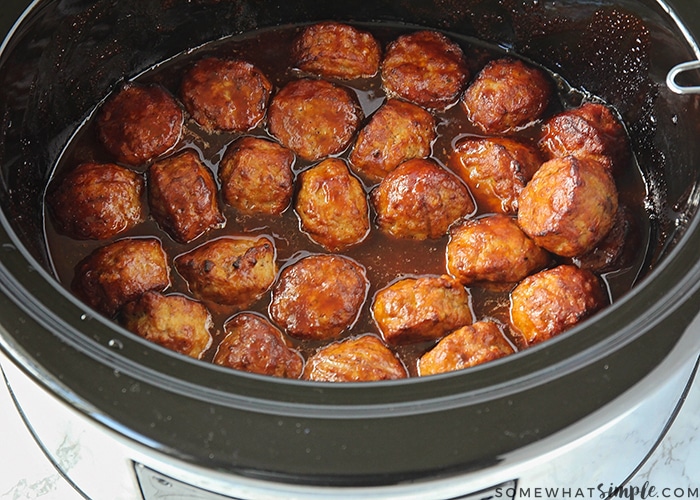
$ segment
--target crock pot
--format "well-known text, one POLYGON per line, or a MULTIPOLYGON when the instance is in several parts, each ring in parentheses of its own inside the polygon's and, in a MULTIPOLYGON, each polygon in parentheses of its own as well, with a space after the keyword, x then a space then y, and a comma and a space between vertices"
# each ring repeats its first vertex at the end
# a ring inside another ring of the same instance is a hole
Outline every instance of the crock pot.
POLYGON ((537 443, 573 441, 625 412, 651 389, 699 354, 700 328, 690 325, 700 309, 700 222, 697 211, 700 194, 700 97, 692 89, 692 70, 682 64, 699 59, 700 18, 694 0, 461 0, 347 2, 240 0, 52 0, 28 2, 4 0, 0 14, 6 35, 0 56, 0 346, 21 369, 76 412, 148 455, 166 458, 189 477, 235 478, 308 488, 355 488, 423 484, 488 472, 496 482, 503 465, 548 451, 537 443), (144 341, 86 307, 52 277, 43 237, 42 196, 48 177, 66 143, 113 86, 179 54, 214 40, 255 29, 329 19, 361 23, 389 23, 433 28, 482 40, 529 58, 557 72, 575 87, 601 97, 617 109, 628 125, 633 148, 648 183, 647 207, 655 223, 645 271, 632 290, 602 312, 549 342, 462 372, 390 382, 329 384, 275 379, 224 369, 181 356, 144 341))

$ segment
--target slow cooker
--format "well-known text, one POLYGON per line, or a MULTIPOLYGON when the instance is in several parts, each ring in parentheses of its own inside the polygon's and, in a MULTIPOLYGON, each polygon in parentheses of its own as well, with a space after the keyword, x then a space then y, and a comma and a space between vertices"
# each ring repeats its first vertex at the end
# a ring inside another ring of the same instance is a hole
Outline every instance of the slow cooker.
POLYGON ((462 0, 354 2, 207 0, 51 0, 30 2, 9 0, 2 7, 3 32, 8 32, 0 53, 0 161, 1 169, 0 346, 15 364, 77 415, 136 453, 142 467, 228 497, 253 498, 372 493, 405 498, 414 487, 422 491, 420 498, 453 498, 513 479, 513 467, 564 448, 616 420, 699 354, 700 330, 694 321, 700 308, 700 222, 697 215, 700 179, 700 98, 693 78, 699 56, 700 19, 693 0, 462 0), (460 372, 391 382, 332 384, 273 379, 224 369, 180 356, 142 340, 85 306, 52 276, 43 233, 42 195, 50 174, 65 145, 93 109, 118 81, 138 75, 155 65, 211 41, 257 29, 330 19, 359 23, 389 23, 432 28, 482 40, 531 59, 557 72, 574 87, 594 94, 614 106, 628 126, 634 151, 648 184, 647 208, 656 222, 645 271, 631 291, 602 312, 552 340, 509 357, 460 372), (262 495, 238 488, 239 484, 266 492, 262 495))

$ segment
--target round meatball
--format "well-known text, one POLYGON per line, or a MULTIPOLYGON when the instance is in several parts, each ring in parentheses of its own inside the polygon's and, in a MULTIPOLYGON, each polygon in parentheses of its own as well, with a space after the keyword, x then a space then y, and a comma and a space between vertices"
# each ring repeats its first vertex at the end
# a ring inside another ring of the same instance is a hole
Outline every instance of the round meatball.
POLYGON ((165 295, 151 291, 147 291, 136 300, 128 303, 123 308, 121 314, 121 321, 128 330, 148 340, 171 350, 199 359, 212 343, 212 337, 210 331, 213 326, 212 316, 205 306, 198 302, 181 295, 165 295))
POLYGON ((290 204, 294 187, 294 174, 292 170, 295 157, 292 151, 274 142, 256 137, 243 137, 229 146, 220 163, 218 173, 225 202, 244 214, 257 214, 274 215, 282 213, 290 204))
POLYGON ((436 139, 436 123, 432 115, 422 108, 414 104, 396 99, 390 99, 373 114, 369 122, 360 132, 349 157, 351 163, 355 170, 370 180, 379 181, 404 161, 415 158, 425 158, 430 155, 432 142, 436 139))
POLYGON ((522 190, 532 177, 542 163, 539 153, 535 148, 517 140, 503 137, 483 138, 469 137, 457 143, 449 159, 449 166, 468 186, 480 210, 486 213, 500 213, 515 215, 518 210, 518 198, 522 190))
POLYGON ((356 321, 367 294, 369 285, 364 268, 350 258, 334 255, 311 255, 289 266, 283 270, 273 290, 272 299, 269 310, 271 318, 289 334, 296 338, 314 340, 328 340, 333 339, 352 326, 356 321))
POLYGON ((211 229, 222 226, 225 220, 219 209, 216 184, 212 173, 200 160, 198 153, 189 149, 174 156, 153 163, 148 169, 148 191, 151 214, 161 227, 176 241, 182 243, 190 242, 211 229))
POLYGON ((250 313, 240 313, 229 320, 223 325, 226 336, 219 345, 213 361, 216 364, 239 370, 257 374, 288 378, 300 378, 304 364, 302 357, 299 352, 292 348, 282 332, 273 325, 266 319, 258 315, 250 313))
POLYGON ((526 126, 540 118, 548 106, 552 93, 552 85, 544 72, 519 60, 508 58, 503 58, 490 62, 484 67, 464 93, 462 100, 462 104, 471 122, 488 134, 503 134, 526 126))
POLYGON ((563 158, 551 160, 543 164, 522 192, 519 201, 518 223, 525 232, 540 246, 560 256, 571 257, 588 252, 607 235, 613 224, 618 207, 618 196, 617 189, 609 172, 598 163, 587 159, 580 159, 571 156, 563 158))
POLYGON ((265 116, 272 89, 272 85, 265 75, 255 66, 245 61, 209 57, 199 61, 184 75, 181 86, 181 96, 186 109, 198 124, 206 131, 217 131, 244 132, 257 126, 265 116))
POLYGON ((442 34, 434 31, 418 31, 398 38, 389 45, 381 65, 381 75, 384 88, 390 96, 398 96, 424 107, 435 109, 443 109, 457 101, 469 77, 469 72, 462 49, 442 34))
POLYGON ((367 199, 361 182, 351 174, 342 159, 330 158, 301 173, 299 190, 295 206, 301 222, 301 226, 311 239, 330 251, 335 252, 347 248, 364 240, 370 229, 369 208, 367 199))
POLYGON ((107 150, 111 154, 120 162, 135 165, 144 163, 172 149, 178 142, 182 134, 184 119, 184 113, 177 101, 163 87, 128 84, 107 100, 101 108, 97 120, 98 135, 101 142, 107 150))
POLYGON ((572 265, 561 265, 554 268, 537 273, 526 278, 511 292, 510 303, 511 322, 516 331, 522 338, 526 345, 532 345, 553 337, 572 327, 607 305, 608 301, 599 279, 591 272, 572 265))
POLYGON ((373 317, 385 341, 391 345, 407 344, 424 341, 436 340, 460 327, 471 324, 473 320, 470 294, 455 278, 445 275, 436 277, 428 276, 416 278, 404 278, 377 292, 372 307, 373 317))
POLYGON ((293 81, 284 86, 272 99, 268 115, 269 131, 285 146, 292 150, 303 159, 314 161, 343 151, 350 143, 364 116, 356 97, 347 88, 322 80, 302 79, 293 81))
POLYGON ((446 252, 448 272, 465 285, 487 282, 504 283, 514 283, 531 274, 544 268, 550 261, 550 256, 546 251, 536 245, 520 228, 515 220, 509 216, 498 214, 477 219, 466 221, 451 230, 446 252))
POLYGON ((175 266, 180 275, 186 280, 192 294, 202 300, 242 309, 250 306, 258 300, 269 290, 275 279, 277 271, 276 260, 276 250, 273 242, 268 237, 222 237, 205 243, 175 259, 175 266))
POLYGON ((330 78, 351 79, 370 77, 377 74, 381 57, 381 48, 377 40, 369 33, 358 29, 352 26, 335 22, 323 22, 306 27, 294 43, 292 56, 295 65, 301 70, 330 78))
POLYGON ((515 352, 512 345, 508 341, 497 324, 490 321, 481 321, 463 327, 445 336, 436 346, 421 357, 418 362, 418 372, 420 376, 424 376, 464 369, 507 356, 515 352))
POLYGON ((375 190, 371 194, 371 201, 377 213, 376 223, 381 230, 397 238, 421 240, 439 238, 445 236, 450 225, 458 219, 474 212, 475 207, 467 188, 455 175, 443 168, 431 159, 414 159, 405 162, 388 174, 375 190))
POLYGON ((142 201, 141 197, 144 190, 144 179, 140 174, 112 163, 102 164, 89 162, 81 164, 61 178, 51 189, 47 199, 55 225, 59 232, 77 239, 107 239, 125 232, 141 222, 143 218, 142 201))
POLYGON ((159 240, 155 238, 130 238, 117 241, 97 249, 76 265, 72 288, 77 296, 93 308, 111 317, 126 303, 135 299, 148 290, 162 291, 170 286, 170 273, 166 254, 159 240))
POLYGON ((330 382, 358 382, 401 379, 407 377, 407 372, 405 367, 392 351, 378 338, 373 335, 363 335, 355 338, 351 338, 328 345, 320 349, 308 359, 303 376, 306 380, 330 382))

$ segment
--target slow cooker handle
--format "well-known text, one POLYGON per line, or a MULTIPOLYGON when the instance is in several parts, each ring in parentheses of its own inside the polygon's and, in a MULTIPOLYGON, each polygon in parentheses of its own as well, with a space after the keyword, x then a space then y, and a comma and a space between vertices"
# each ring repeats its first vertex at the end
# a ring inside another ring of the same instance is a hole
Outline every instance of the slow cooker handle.
POLYGON ((676 80, 681 73, 700 69, 700 61, 691 61, 687 62, 681 63, 672 68, 667 75, 666 83, 670 90, 678 94, 700 94, 700 85, 692 86, 685 86, 678 84, 676 80))

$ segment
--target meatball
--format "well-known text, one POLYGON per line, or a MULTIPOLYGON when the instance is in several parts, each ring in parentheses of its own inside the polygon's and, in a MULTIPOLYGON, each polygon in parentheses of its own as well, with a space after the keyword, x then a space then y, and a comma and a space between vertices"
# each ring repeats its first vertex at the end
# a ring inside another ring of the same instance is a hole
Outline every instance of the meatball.
POLYGON ((265 75, 255 66, 245 61, 208 57, 199 61, 184 75, 181 86, 181 94, 184 106, 197 123, 207 132, 216 131, 243 132, 256 127, 265 116, 272 89, 272 85, 265 75))
POLYGON ((222 226, 225 220, 218 207, 216 183, 213 175, 201 161, 197 153, 191 149, 154 163, 148 169, 148 191, 151 214, 161 227, 176 241, 186 244, 213 228, 222 226))
POLYGON ((185 114, 177 102, 163 87, 128 84, 107 100, 101 108, 97 120, 98 137, 106 150, 120 162, 132 165, 142 164, 172 149, 178 142, 182 134, 185 114))
POLYGON ((455 175, 443 168, 431 159, 413 159, 403 163, 385 177, 378 187, 371 192, 371 201, 377 213, 376 223, 381 230, 397 238, 423 240, 443 237, 452 223, 466 215, 474 212, 475 207, 467 188, 455 175))
POLYGON ((345 249, 362 241, 370 231, 369 205, 361 182, 351 174, 342 159, 329 158, 300 174, 300 186, 295 206, 301 222, 301 226, 311 239, 330 251, 334 252, 345 249))
POLYGON ((144 190, 144 179, 140 174, 112 163, 102 164, 89 162, 81 164, 69 172, 56 183, 49 192, 48 201, 56 228, 62 233, 77 239, 107 239, 127 231, 142 221, 143 215, 141 196, 144 190))
POLYGON ((513 217, 500 214, 467 221, 455 227, 451 231, 446 253, 448 272, 462 283, 466 285, 486 282, 505 283, 514 283, 531 274, 544 268, 550 261, 550 256, 546 251, 539 247, 522 231, 513 217))
POLYGON ((303 359, 298 351, 292 348, 282 332, 263 317, 250 313, 241 313, 228 320, 224 326, 226 336, 219 345, 213 361, 215 364, 252 373, 288 378, 299 378, 303 368, 303 359))
POLYGON ((462 49, 442 34, 434 31, 418 31, 398 38, 389 45, 381 65, 382 82, 388 96, 398 96, 421 106, 433 109, 443 109, 457 101, 469 77, 469 72, 462 49))
POLYGON ((540 246, 560 256, 571 257, 588 252, 607 235, 613 224, 618 207, 618 196, 617 189, 609 172, 595 161, 570 157, 551 160, 542 165, 528 185, 523 190, 519 199, 518 223, 525 232, 540 246))
POLYGON ((175 268, 186 281, 192 294, 202 300, 243 309, 253 304, 267 292, 275 280, 277 270, 276 259, 276 250, 273 242, 266 237, 222 237, 205 243, 175 259, 175 268))
POLYGON ((449 166, 468 186, 482 212, 515 215, 518 210, 518 198, 522 190, 532 177, 542 163, 539 153, 535 148, 517 140, 503 137, 483 138, 468 137, 457 143, 449 159, 449 166))
POLYGON ((256 137, 243 137, 229 146, 220 163, 218 173, 225 202, 244 214, 259 214, 274 215, 282 213, 290 204, 294 187, 294 175, 292 169, 295 157, 292 151, 274 142, 256 137))
POLYGON ((407 377, 407 372, 405 367, 392 351, 378 338, 373 335, 364 335, 348 339, 330 344, 318 350, 307 362, 303 376, 305 380, 332 382, 358 382, 401 379, 407 377))
POLYGON ((314 340, 329 340, 337 337, 354 324, 365 301, 369 285, 364 268, 354 261, 346 257, 334 255, 312 255, 302 259, 283 270, 273 290, 272 299, 269 309, 272 320, 285 329, 287 333, 296 338, 314 340))
POLYGON ((381 57, 381 48, 377 40, 369 33, 348 25, 335 22, 323 22, 307 27, 295 41, 292 51, 293 63, 301 70, 330 78, 351 79, 370 77, 377 74, 381 57))
POLYGON ((420 376, 424 376, 463 369, 500 358, 514 353, 513 347, 508 341, 497 324, 490 321, 481 321, 463 327, 447 335, 432 349, 421 357, 418 362, 418 371, 420 376))
POLYGON ((198 302, 181 295, 165 295, 152 291, 147 291, 136 300, 128 303, 122 309, 121 320, 126 328, 136 334, 150 341, 177 352, 199 359, 212 343, 211 329, 213 324, 211 315, 205 306, 198 302))
POLYGON ((591 272, 572 265, 561 265, 554 268, 537 273, 526 278, 511 292, 510 303, 511 322, 516 331, 522 338, 526 345, 532 345, 553 337, 572 327, 607 305, 608 301, 599 279, 591 272))
POLYGON ((570 155, 582 157, 589 157, 599 162, 614 173, 619 172, 624 165, 630 160, 630 150, 625 129, 609 108, 604 105, 596 103, 587 103, 576 108, 565 111, 547 120, 544 124, 540 147, 550 158, 563 157, 570 155))
POLYGON ((436 139, 436 123, 432 115, 421 107, 405 101, 390 99, 373 114, 369 122, 360 132, 349 158, 354 169, 371 181, 380 181, 389 172, 405 161, 414 158, 425 158, 430 155, 432 142, 436 139))
POLYGON ((501 134, 513 131, 526 126, 540 118, 548 106, 553 90, 549 80, 543 71, 515 59, 505 58, 492 61, 484 67, 464 93, 462 100, 462 104, 471 122, 488 134, 501 134))
POLYGON ((455 329, 471 324, 473 320, 470 293, 455 279, 446 275, 441 276, 425 276, 417 278, 404 278, 377 292, 372 308, 373 317, 385 341, 391 345, 406 344, 424 341, 436 340, 455 329))
POLYGON ((72 287, 77 296, 93 308, 111 317, 126 303, 137 298, 143 293, 150 290, 162 291, 170 286, 170 273, 166 254, 159 240, 152 238, 130 238, 117 241, 99 248, 91 253, 76 266, 72 287))
POLYGON ((356 97, 347 88, 322 80, 303 79, 289 82, 272 99, 268 113, 269 131, 285 146, 289 148, 302 158, 311 161, 315 161, 327 156, 342 152, 350 143, 364 116, 356 97))

